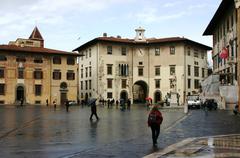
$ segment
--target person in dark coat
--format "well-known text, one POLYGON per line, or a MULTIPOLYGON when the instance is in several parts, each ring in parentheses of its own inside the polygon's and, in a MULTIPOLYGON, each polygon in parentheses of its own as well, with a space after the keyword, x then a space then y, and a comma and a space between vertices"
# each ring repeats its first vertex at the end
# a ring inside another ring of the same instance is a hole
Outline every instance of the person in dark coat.
POLYGON ((57 104, 55 99, 53 102, 54 108, 56 111, 56 104, 57 104))
POLYGON ((69 101, 67 99, 65 103, 66 107, 66 110, 68 113, 69 109, 69 101))
POLYGON ((48 106, 49 102, 48 104, 48 99, 46 99, 46 106, 48 106))
POLYGON ((130 109, 131 104, 131 100, 129 99, 128 98, 127 104, 127 108, 130 109))
POLYGON ((20 101, 20 106, 23 107, 23 98, 21 98, 20 101))
POLYGON ((95 116, 98 121, 99 119, 99 118, 97 114, 96 102, 93 102, 91 105, 91 114, 90 119, 92 122, 92 118, 94 114, 95 116))
POLYGON ((116 108, 118 108, 119 102, 120 101, 116 100, 116 108))
POLYGON ((159 111, 157 106, 154 106, 150 112, 148 118, 148 126, 151 127, 152 135, 152 139, 154 147, 155 146, 157 145, 157 140, 160 133, 160 126, 163 120, 163 118, 161 112, 159 111))

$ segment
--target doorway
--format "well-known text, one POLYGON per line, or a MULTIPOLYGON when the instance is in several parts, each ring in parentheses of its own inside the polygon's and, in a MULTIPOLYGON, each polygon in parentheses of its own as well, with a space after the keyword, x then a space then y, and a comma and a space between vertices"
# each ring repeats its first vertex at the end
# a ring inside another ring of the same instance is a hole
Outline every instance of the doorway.
POLYGON ((124 101, 127 101, 128 97, 128 93, 126 91, 122 91, 120 94, 120 99, 124 99, 124 101))
POLYGON ((145 103, 145 99, 148 95, 148 86, 146 82, 144 81, 137 81, 133 86, 133 101, 135 104, 140 103, 145 103))
POLYGON ((157 103, 161 101, 162 101, 162 95, 160 91, 156 91, 154 95, 154 102, 157 103))
POLYGON ((22 86, 18 86, 16 90, 16 100, 19 101, 20 101, 22 98, 24 102, 25 99, 24 92, 24 87, 22 86))

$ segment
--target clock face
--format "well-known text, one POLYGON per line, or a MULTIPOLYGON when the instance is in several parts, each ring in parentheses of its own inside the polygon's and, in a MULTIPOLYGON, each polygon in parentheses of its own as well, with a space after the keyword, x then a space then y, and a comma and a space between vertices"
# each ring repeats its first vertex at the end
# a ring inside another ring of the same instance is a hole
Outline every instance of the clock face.
POLYGON ((143 56, 144 55, 144 51, 142 49, 138 49, 138 56, 143 56))

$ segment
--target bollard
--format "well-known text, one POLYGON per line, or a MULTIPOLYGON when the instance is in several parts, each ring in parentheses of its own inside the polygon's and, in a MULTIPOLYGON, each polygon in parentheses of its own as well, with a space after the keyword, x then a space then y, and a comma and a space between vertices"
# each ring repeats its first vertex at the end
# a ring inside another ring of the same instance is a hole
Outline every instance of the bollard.
POLYGON ((187 114, 188 112, 188 106, 186 102, 184 105, 184 113, 187 114))

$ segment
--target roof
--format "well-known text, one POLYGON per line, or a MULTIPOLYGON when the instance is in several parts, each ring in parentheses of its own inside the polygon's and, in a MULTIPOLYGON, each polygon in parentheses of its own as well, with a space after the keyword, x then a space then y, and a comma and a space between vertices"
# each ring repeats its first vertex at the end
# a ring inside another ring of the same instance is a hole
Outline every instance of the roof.
POLYGON ((55 54, 62 55, 79 56, 83 56, 78 53, 71 52, 67 52, 58 50, 51 49, 40 47, 26 47, 26 46, 24 47, 12 45, 0 45, 0 51, 10 52, 19 53, 23 53, 21 52, 28 53, 45 54, 55 54))
POLYGON ((214 15, 207 27, 203 34, 204 35, 212 35, 214 30, 218 24, 219 22, 226 13, 227 12, 228 12, 230 7, 233 6, 234 6, 234 0, 222 0, 221 4, 220 5, 214 15))
POLYGON ((40 32, 37 27, 35 27, 32 33, 29 38, 30 39, 32 39, 43 40, 43 39, 40 32))
POLYGON ((131 44, 136 45, 140 44, 141 45, 145 45, 147 46, 153 44, 160 44, 172 42, 183 42, 188 43, 195 44, 206 49, 207 50, 212 50, 212 48, 208 46, 202 44, 188 39, 186 38, 177 37, 163 38, 154 38, 146 39, 146 41, 136 41, 133 39, 124 38, 108 37, 98 37, 84 44, 73 50, 74 51, 78 51, 82 50, 87 47, 97 43, 98 42, 110 42, 114 43, 131 44))

